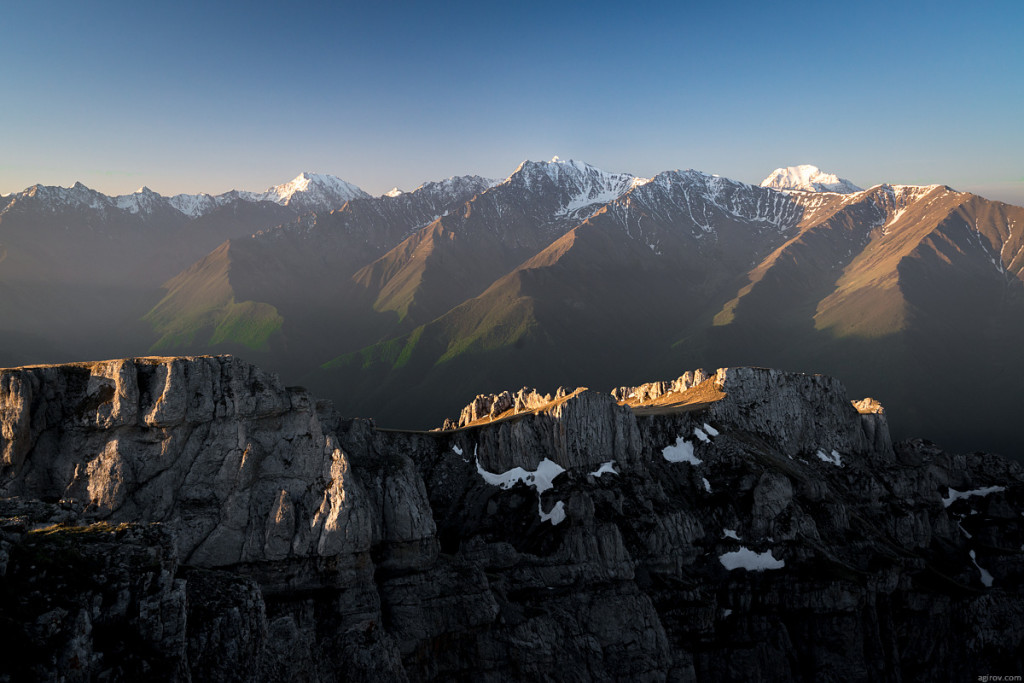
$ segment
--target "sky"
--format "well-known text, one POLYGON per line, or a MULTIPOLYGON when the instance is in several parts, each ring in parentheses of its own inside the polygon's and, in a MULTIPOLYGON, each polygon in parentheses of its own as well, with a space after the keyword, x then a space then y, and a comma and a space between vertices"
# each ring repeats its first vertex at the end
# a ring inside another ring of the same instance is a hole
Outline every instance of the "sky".
POLYGON ((810 163, 867 187, 878 183, 943 184, 1024 206, 1024 3, 1020 2, 612 2, 346 2, 320 3, 63 2, 0 0, 0 195, 38 184, 69 186, 78 181, 108 194, 129 193, 144 185, 162 194, 262 190, 308 171, 335 174, 374 194, 461 174, 507 177, 523 159, 575 158, 607 170, 649 176, 664 170, 692 168, 756 184, 776 167, 810 163))

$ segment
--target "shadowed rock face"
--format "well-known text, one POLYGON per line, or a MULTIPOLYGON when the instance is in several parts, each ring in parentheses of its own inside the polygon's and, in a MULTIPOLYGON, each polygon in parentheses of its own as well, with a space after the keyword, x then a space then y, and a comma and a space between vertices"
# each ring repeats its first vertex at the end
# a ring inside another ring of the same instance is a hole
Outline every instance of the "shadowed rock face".
POLYGON ((188 359, 144 359, 69 366, 40 367, 6 372, 0 382, 4 403, 4 436, 4 463, 15 476, 3 482, 4 494, 81 501, 87 513, 99 519, 162 521, 173 525, 183 561, 209 567, 282 559, 289 556, 333 556, 342 551, 366 552, 375 530, 358 480, 346 477, 350 465, 329 430, 323 429, 313 401, 304 393, 280 388, 275 377, 230 357, 188 359))
POLYGON ((833 378, 754 368, 725 368, 603 394, 586 390, 481 395, 462 414, 464 428, 422 433, 377 430, 371 421, 342 419, 326 404, 237 359, 224 357, 136 359, 0 370, 0 633, 24 655, 1 665, 11 677, 89 679, 105 676, 189 680, 706 680, 918 680, 1020 670, 1024 620, 1024 472, 1013 462, 991 455, 952 456, 924 440, 891 444, 884 410, 871 398, 852 403, 833 378))

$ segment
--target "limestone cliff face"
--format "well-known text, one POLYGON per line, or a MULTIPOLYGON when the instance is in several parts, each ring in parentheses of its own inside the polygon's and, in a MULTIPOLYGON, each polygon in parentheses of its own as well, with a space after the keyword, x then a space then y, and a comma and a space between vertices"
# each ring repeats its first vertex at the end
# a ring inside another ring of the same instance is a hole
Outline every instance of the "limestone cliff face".
POLYGON ((925 441, 891 444, 884 409, 870 398, 852 404, 836 379, 752 368, 689 372, 678 379, 603 393, 585 390, 478 396, 461 417, 462 428, 426 433, 377 430, 371 421, 342 419, 300 389, 282 387, 275 378, 233 357, 137 359, 0 371, 0 580, 4 634, 36 645, 7 673, 46 678, 55 666, 80 678, 141 675, 170 680, 452 680, 821 680, 911 680, 1020 670, 1024 629, 1024 471, 994 455, 951 456, 925 441), (87 558, 78 581, 69 581, 75 558, 87 558), (56 557, 40 575, 41 553, 56 557))
POLYGON ((193 565, 213 567, 299 556, 328 556, 366 552, 380 527, 356 478, 349 476, 350 464, 317 413, 315 401, 304 392, 282 388, 275 377, 230 357, 136 359, 64 366, 31 367, 4 372, 0 378, 3 465, 8 476, 0 483, 0 495, 79 501, 94 518, 113 521, 165 521, 175 530, 182 559, 193 565))

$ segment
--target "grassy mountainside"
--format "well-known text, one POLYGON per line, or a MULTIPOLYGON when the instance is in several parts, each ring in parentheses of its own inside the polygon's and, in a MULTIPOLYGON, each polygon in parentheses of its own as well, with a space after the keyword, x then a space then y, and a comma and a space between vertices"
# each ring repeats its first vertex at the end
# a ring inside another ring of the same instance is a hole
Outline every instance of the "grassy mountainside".
POLYGON ((231 254, 230 241, 223 244, 195 265, 166 284, 167 294, 144 318, 161 336, 152 347, 154 351, 205 346, 233 342, 254 350, 267 350, 269 337, 281 328, 283 319, 274 307, 268 304, 252 301, 236 302, 235 293, 229 281, 231 254))

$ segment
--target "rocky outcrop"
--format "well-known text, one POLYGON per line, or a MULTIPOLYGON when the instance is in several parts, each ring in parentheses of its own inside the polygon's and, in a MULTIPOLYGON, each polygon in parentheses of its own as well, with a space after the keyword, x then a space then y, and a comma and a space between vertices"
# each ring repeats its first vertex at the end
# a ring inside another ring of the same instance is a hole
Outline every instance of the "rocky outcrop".
MULTIPOLYGON (((87 681, 103 675, 113 678, 187 677, 188 609, 186 582, 179 575, 173 536, 164 526, 153 524, 73 524, 83 520, 73 506, 58 507, 37 501, 3 501, 0 544, 4 552, 0 570, 6 590, 0 596, 0 622, 8 654, 4 658, 6 676, 17 680, 59 680, 87 681)), ((195 623, 193 632, 199 637, 202 627, 195 623)))
POLYGON ((331 433, 322 426, 315 401, 302 391, 283 389, 276 378, 231 357, 128 359, 81 365, 31 367, 4 372, 0 379, 0 426, 3 436, 3 464, 8 476, 0 483, 1 495, 76 500, 93 517, 114 522, 140 520, 168 522, 175 530, 182 559, 197 566, 213 567, 299 556, 331 556, 367 552, 375 532, 366 497, 355 479, 346 479, 350 466, 331 433))
POLYGON ((633 387, 624 386, 613 389, 611 393, 616 400, 634 404, 646 403, 657 399, 666 394, 683 392, 699 384, 709 378, 708 372, 702 368, 694 371, 688 371, 675 380, 652 382, 633 387))
POLYGON ((1024 472, 1016 463, 993 455, 954 456, 923 440, 891 445, 884 410, 871 398, 852 403, 834 378, 754 368, 728 368, 612 392, 559 390, 553 397, 527 390, 479 398, 461 415, 461 429, 422 433, 377 430, 371 421, 342 419, 326 405, 233 357, 128 360, 0 371, 0 574, 4 633, 27 654, 3 669, 8 677, 147 678, 174 680, 699 680, 918 680, 1020 670, 1024 630, 1024 472))
MULTIPOLYGON (((462 410, 458 420, 451 428, 463 427, 484 420, 492 420, 510 411, 514 414, 535 410, 548 404, 553 400, 551 394, 541 394, 534 389, 525 387, 514 393, 507 391, 496 394, 480 394, 462 410)), ((564 388, 556 392, 555 399, 567 395, 564 388)))
MULTIPOLYGON (((463 408, 457 421, 446 420, 442 430, 447 431, 518 414, 536 411, 548 406, 553 402, 579 391, 560 386, 554 394, 541 394, 535 389, 525 387, 516 392, 505 391, 497 394, 479 394, 473 401, 463 408)), ((633 406, 648 403, 669 394, 681 393, 699 384, 709 378, 708 371, 701 369, 694 371, 688 371, 675 380, 652 382, 633 387, 626 386, 614 388, 610 393, 616 400, 633 406)))
MULTIPOLYGON (((333 433, 329 406, 319 404, 302 390, 283 388, 277 378, 232 357, 130 359, 98 363, 20 368, 0 373, 0 452, 4 457, 0 496, 49 501, 72 501, 83 510, 83 523, 98 519, 108 523, 157 522, 174 538, 175 561, 190 567, 209 569, 228 568, 260 586, 260 601, 272 595, 305 596, 266 603, 266 646, 260 646, 263 672, 288 671, 295 652, 305 653, 309 672, 327 671, 363 656, 364 674, 383 677, 401 674, 401 665, 393 645, 380 630, 380 614, 371 549, 395 535, 393 518, 427 509, 420 482, 401 482, 401 476, 367 480, 376 488, 365 490, 333 433), (318 634, 313 597, 319 590, 341 594, 330 616, 337 629, 329 638, 318 634), (405 508, 388 498, 392 490, 420 493, 420 500, 403 498, 405 508)), ((430 514, 421 533, 432 539, 430 514)), ((210 658, 219 639, 204 648, 210 658)))

